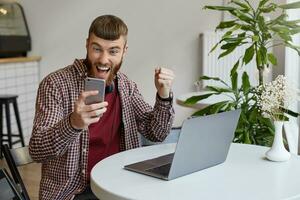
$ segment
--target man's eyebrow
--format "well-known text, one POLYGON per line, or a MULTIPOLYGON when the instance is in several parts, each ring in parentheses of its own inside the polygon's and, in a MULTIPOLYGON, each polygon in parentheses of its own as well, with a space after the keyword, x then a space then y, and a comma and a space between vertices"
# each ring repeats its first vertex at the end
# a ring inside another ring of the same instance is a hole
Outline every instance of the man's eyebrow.
POLYGON ((93 42, 92 41, 92 45, 95 45, 101 47, 101 45, 97 44, 99 43, 93 42))
POLYGON ((121 49, 121 47, 117 46, 113 46, 113 47, 108 48, 110 49, 121 49))
MULTIPOLYGON (((108 49, 121 49, 121 47, 119 46, 113 46, 108 49)), ((92 45, 95 45, 101 48, 103 47, 99 44, 95 42, 92 42, 92 45)))

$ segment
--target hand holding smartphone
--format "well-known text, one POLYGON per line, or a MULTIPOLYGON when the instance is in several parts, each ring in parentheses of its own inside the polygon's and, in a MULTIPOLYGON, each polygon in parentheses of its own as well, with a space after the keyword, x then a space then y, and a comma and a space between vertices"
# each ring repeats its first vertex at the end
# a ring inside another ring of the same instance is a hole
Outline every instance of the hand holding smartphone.
POLYGON ((95 103, 99 103, 104 101, 105 93, 105 80, 96 78, 87 77, 85 80, 84 90, 86 91, 90 91, 97 90, 98 92, 98 94, 97 95, 89 96, 86 98, 85 103, 87 105, 93 104, 95 103))

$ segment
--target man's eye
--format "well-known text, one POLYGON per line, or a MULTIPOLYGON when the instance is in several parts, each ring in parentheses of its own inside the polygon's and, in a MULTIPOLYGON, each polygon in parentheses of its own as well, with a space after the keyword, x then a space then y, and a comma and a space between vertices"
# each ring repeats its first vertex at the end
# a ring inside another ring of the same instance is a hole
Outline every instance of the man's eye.
POLYGON ((110 54, 113 55, 117 55, 115 54, 119 53, 119 50, 110 50, 110 54))
POLYGON ((101 49, 97 47, 93 47, 93 50, 97 52, 99 52, 101 49))

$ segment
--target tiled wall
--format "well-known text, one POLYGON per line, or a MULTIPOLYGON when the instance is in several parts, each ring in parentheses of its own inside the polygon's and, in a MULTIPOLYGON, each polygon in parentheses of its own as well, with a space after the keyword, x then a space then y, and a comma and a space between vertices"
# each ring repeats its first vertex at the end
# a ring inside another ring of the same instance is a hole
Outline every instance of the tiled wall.
MULTIPOLYGON (((25 142, 27 145, 31 134, 35 108, 35 100, 38 86, 39 82, 39 61, 34 61, 32 62, 7 63, 0 64, 0 95, 5 94, 15 94, 19 95, 18 100, 17 98, 20 115, 22 128, 25 139, 25 142)), ((11 113, 12 132, 17 134, 17 129, 15 117, 12 105, 10 109, 11 113)), ((6 133, 6 122, 5 113, 4 111, 3 121, 4 133, 6 133)))

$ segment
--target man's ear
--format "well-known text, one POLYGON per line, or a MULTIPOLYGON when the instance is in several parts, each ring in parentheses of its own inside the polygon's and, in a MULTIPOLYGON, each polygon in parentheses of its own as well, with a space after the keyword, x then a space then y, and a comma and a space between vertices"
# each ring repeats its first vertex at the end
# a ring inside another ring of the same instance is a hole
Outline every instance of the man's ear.
POLYGON ((87 38, 86 41, 86 50, 88 50, 89 38, 87 38))
POLYGON ((126 55, 128 48, 128 46, 126 42, 124 49, 123 56, 126 55))

